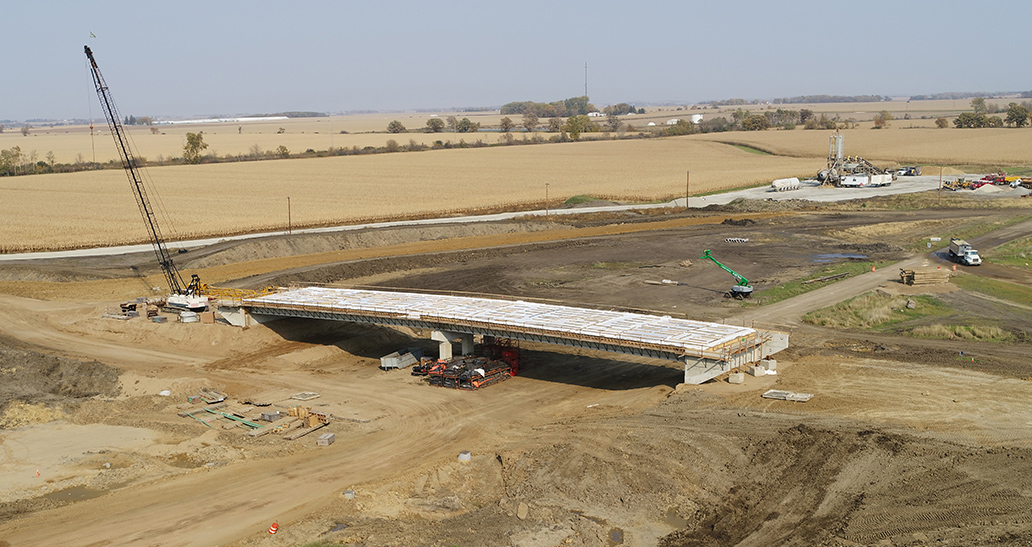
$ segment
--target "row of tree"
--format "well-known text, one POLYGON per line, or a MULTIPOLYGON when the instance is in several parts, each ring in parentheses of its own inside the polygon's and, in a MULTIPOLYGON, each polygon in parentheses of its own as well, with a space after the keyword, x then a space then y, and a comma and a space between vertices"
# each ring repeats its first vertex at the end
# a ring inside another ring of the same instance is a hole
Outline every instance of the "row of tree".
POLYGON ((539 103, 531 101, 512 102, 502 106, 500 114, 507 115, 531 113, 540 118, 551 117, 566 117, 578 115, 585 115, 596 110, 586 95, 548 103, 539 103))
MULTIPOLYGON (((439 133, 444 131, 446 127, 454 132, 461 133, 468 133, 480 131, 481 125, 479 122, 474 122, 465 117, 460 120, 453 116, 449 116, 446 120, 436 117, 429 118, 423 131, 429 133, 439 133)), ((409 131, 403 123, 397 120, 393 120, 387 126, 387 133, 405 133, 409 131)))
MULTIPOLYGON (((769 103, 776 104, 804 104, 837 103, 875 102, 888 101, 892 99, 889 96, 871 95, 843 96, 837 95, 807 95, 772 99, 769 103)), ((734 98, 730 99, 709 101, 712 107, 729 106, 757 105, 768 101, 757 99, 747 100, 742 98, 734 98)))
POLYGON ((987 104, 984 98, 978 97, 971 100, 972 112, 966 112, 959 115, 953 122, 956 128, 987 128, 1009 126, 1020 128, 1032 123, 1032 102, 1026 101, 1021 103, 1011 102, 1008 107, 1004 118, 988 115, 998 111, 993 104, 987 104))
POLYGON ((22 174, 50 173, 55 171, 56 161, 56 157, 52 151, 48 152, 45 157, 45 161, 40 159, 37 152, 34 150, 28 153, 23 153, 20 146, 15 146, 9 149, 0 150, 0 176, 12 176, 22 174))

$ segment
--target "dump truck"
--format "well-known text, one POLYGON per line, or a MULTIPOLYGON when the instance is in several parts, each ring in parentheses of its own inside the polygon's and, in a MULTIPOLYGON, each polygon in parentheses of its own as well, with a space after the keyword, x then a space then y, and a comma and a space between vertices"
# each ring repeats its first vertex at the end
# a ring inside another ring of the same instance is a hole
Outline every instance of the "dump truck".
POLYGON ((981 260, 977 250, 973 249, 969 243, 962 239, 950 238, 949 255, 951 259, 961 264, 972 266, 981 264, 981 260))

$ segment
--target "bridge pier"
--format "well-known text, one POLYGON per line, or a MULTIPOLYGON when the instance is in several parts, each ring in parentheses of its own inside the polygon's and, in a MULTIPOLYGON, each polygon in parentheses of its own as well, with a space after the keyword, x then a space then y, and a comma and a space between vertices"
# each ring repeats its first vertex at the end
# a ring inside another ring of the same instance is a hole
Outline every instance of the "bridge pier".
POLYGON ((685 369, 684 384, 699 385, 731 370, 731 365, 726 361, 721 361, 704 358, 687 357, 685 360, 685 369))
POLYGON ((431 340, 440 342, 439 349, 439 359, 451 359, 453 356, 453 349, 452 342, 458 340, 462 343, 461 355, 469 355, 473 353, 474 349, 473 335, 469 334, 438 330, 434 330, 431 334, 431 340))

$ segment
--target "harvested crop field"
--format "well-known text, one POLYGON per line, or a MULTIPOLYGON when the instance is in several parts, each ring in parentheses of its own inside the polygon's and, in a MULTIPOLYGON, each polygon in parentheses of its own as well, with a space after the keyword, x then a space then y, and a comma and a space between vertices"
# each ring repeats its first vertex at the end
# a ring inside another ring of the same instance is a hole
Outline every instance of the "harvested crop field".
MULTIPOLYGON (((692 170, 692 194, 765 183, 776 173, 798 173, 813 170, 813 160, 754 155, 724 144, 680 138, 670 138, 432 151, 338 157, 150 168, 151 199, 158 211, 171 211, 172 222, 162 222, 166 237, 190 238, 287 229, 287 196, 293 227, 332 225, 377 220, 545 206, 546 183, 550 206, 558 206, 569 197, 585 194, 608 199, 647 202, 684 196, 686 171, 692 170)), ((148 242, 130 187, 120 169, 88 172, 3 178, 0 182, 0 215, 6 220, 0 228, 0 251, 9 252, 148 242)))
MULTIPOLYGON (((849 156, 861 156, 869 160, 899 165, 911 164, 934 165, 970 165, 1027 166, 1032 164, 1032 128, 1013 129, 1008 128, 990 129, 915 129, 889 128, 881 130, 860 129, 843 131, 845 154, 849 156)), ((778 131, 715 133, 691 136, 692 139, 747 144, 778 155, 824 160, 827 156, 831 130, 798 130, 778 131)), ((930 169, 924 174, 937 174, 930 169)), ((890 123, 903 124, 903 120, 890 123)))

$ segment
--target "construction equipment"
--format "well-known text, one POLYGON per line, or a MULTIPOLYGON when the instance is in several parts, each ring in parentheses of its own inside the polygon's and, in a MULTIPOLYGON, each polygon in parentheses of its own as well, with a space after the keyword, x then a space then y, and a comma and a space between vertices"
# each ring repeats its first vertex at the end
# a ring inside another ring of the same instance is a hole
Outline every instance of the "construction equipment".
POLYGON ((959 263, 970 266, 981 265, 981 259, 977 251, 967 242, 961 239, 951 238, 948 253, 951 259, 959 263))
POLYGON ((837 132, 830 136, 829 153, 826 167, 817 173, 817 180, 824 184, 841 185, 849 177, 850 186, 879 186, 891 184, 895 174, 889 170, 878 167, 860 156, 843 156, 843 135, 837 132), (863 181, 866 175, 867 183, 863 181))
POLYGON ((749 298, 753 292, 753 287, 749 285, 749 280, 712 257, 710 249, 706 249, 699 258, 710 260, 722 269, 728 272, 738 280, 738 283, 729 290, 724 296, 729 298, 742 299, 749 298))
POLYGON ((170 290, 170 295, 167 300, 167 305, 192 310, 203 310, 208 306, 208 300, 199 294, 200 282, 198 275, 192 275, 190 285, 186 284, 174 263, 165 243, 140 172, 139 166, 109 89, 100 72, 91 50, 88 46, 84 46, 85 53, 89 62, 93 79, 99 99, 121 159, 123 167, 133 188, 137 203, 149 232, 152 245, 170 290))
POLYGON ((89 62, 95 87, 108 124, 121 158, 123 167, 134 190, 134 194, 139 208, 149 232, 152 245, 170 290, 170 296, 165 300, 168 306, 175 309, 185 309, 193 311, 202 311, 207 308, 210 298, 238 300, 270 294, 276 290, 272 287, 256 290, 211 287, 202 283, 198 275, 193 274, 189 284, 185 283, 167 248, 150 201, 135 154, 108 87, 100 72, 91 50, 88 46, 83 46, 89 62))
POLYGON ((428 385, 465 390, 476 390, 506 380, 516 374, 515 366, 503 360, 490 359, 486 357, 465 357, 452 360, 427 361, 413 368, 412 375, 423 376, 428 376, 428 385))
POLYGON ((904 166, 899 169, 896 173, 897 176, 919 176, 923 173, 920 166, 904 166))

